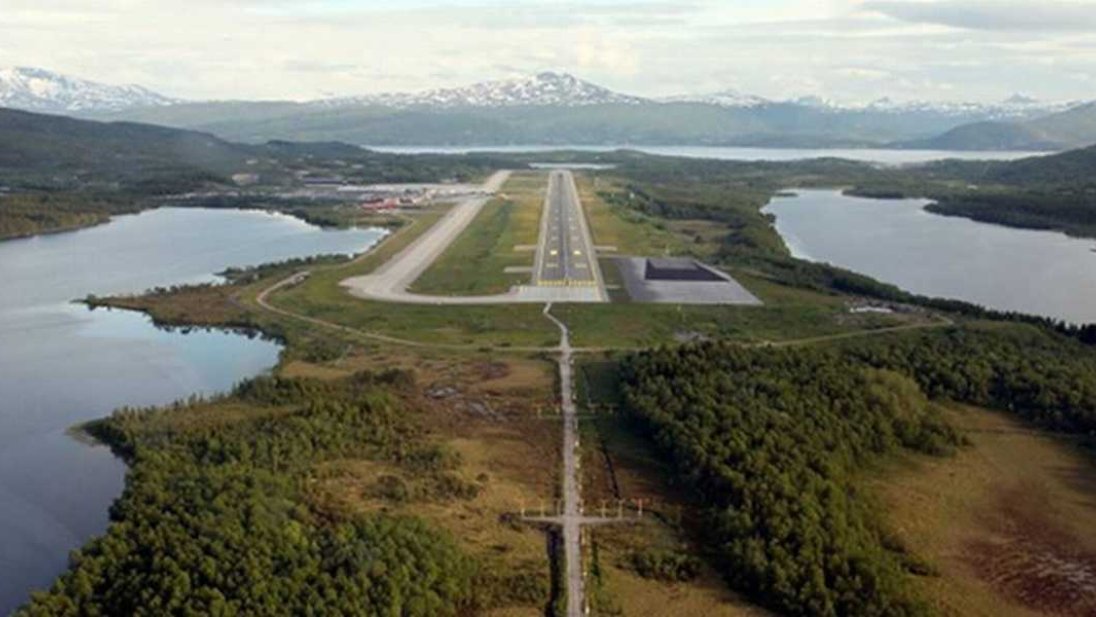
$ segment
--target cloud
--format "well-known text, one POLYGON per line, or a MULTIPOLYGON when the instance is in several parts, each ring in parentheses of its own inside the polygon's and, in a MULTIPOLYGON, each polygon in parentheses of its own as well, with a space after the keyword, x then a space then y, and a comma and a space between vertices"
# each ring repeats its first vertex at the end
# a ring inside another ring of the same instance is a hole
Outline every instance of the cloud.
POLYGON ((862 79, 878 80, 892 77, 894 75, 890 71, 882 70, 876 68, 858 67, 841 67, 834 70, 835 74, 849 78, 862 79))
POLYGON ((447 87, 550 70, 565 71, 623 92, 653 96, 735 89, 773 98, 811 93, 843 100, 868 100, 885 94, 897 98, 953 98, 996 100, 1021 89, 1045 98, 1092 98, 1092 67, 1096 66, 1096 0, 919 0, 402 0, 189 0, 182 12, 177 0, 0 0, 0 65, 38 66, 98 81, 141 84, 181 98, 305 99, 332 94, 346 95, 447 87))
POLYGON ((352 71, 360 67, 356 64, 301 60, 289 60, 281 64, 286 70, 301 73, 340 73, 352 71))
POLYGON ((971 30, 1028 32, 1047 31, 1069 32, 1080 31, 1096 31, 1096 3, 1090 2, 1047 0, 990 1, 986 0, 870 0, 862 5, 863 9, 905 22, 940 25, 971 30))
POLYGON ((588 27, 580 29, 576 36, 575 51, 577 66, 585 71, 606 73, 622 76, 634 75, 639 69, 637 54, 628 44, 608 38, 602 31, 588 27))

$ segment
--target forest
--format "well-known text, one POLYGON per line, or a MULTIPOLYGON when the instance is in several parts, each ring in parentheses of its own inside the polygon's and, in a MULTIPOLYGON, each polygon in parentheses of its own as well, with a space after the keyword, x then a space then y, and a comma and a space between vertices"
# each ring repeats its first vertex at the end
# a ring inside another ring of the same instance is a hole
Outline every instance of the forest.
POLYGON ((135 201, 115 196, 59 193, 35 192, 6 195, 0 192, 0 240, 29 236, 45 232, 75 229, 105 222, 113 215, 134 212, 140 209, 135 201))
POLYGON ((972 191, 942 197, 939 201, 928 205, 926 209, 937 214, 966 217, 973 220, 1021 228, 1063 231, 1073 236, 1096 237, 1096 187, 1083 188, 1063 187, 1058 189, 1041 190, 993 191, 972 191))
MULTIPOLYGON (((88 431, 111 445, 131 466, 124 493, 112 508, 109 531, 72 555, 70 570, 47 592, 38 593, 16 614, 22 617, 54 615, 288 615, 355 614, 426 616, 462 614, 494 599, 488 595, 507 586, 488 584, 478 563, 464 554, 449 535, 417 519, 382 514, 352 515, 326 510, 310 498, 309 487, 319 464, 344 457, 394 462, 414 472, 417 478, 437 478, 437 486, 451 486, 456 479, 448 472, 460 461, 427 440, 402 395, 413 387, 406 372, 362 373, 336 382, 262 377, 241 384, 233 393, 211 400, 192 400, 162 409, 123 409, 89 426, 88 431)), ((461 498, 461 491, 453 491, 449 498, 461 498)))
POLYGON ((621 372, 628 416, 684 481, 704 513, 703 538, 711 550, 709 556, 731 585, 765 606, 789 615, 921 615, 929 609, 908 591, 908 576, 930 574, 932 569, 894 539, 857 490, 857 474, 877 460, 904 449, 944 457, 964 442, 940 416, 937 405, 952 400, 1004 410, 1048 429, 1070 433, 1091 443, 1096 434, 1096 352, 1074 340, 1026 326, 990 326, 889 336, 824 348, 751 349, 728 343, 707 343, 635 353, 623 360, 621 372))

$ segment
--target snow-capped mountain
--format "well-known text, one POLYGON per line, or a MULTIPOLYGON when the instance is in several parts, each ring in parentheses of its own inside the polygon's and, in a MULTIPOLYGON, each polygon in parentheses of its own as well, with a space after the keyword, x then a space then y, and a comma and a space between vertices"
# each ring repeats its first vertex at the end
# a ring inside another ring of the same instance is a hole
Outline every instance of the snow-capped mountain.
POLYGON ((680 95, 661 98, 659 102, 672 103, 692 103, 713 105, 730 108, 748 108, 761 106, 773 103, 769 99, 731 89, 707 94, 695 95, 680 95))
POLYGON ((330 106, 378 105, 396 108, 430 107, 435 108, 544 106, 576 107, 603 104, 638 104, 651 102, 644 98, 620 94, 565 73, 543 72, 531 77, 483 82, 460 88, 436 89, 418 93, 396 93, 329 99, 317 103, 330 106))
POLYGON ((930 114, 939 116, 960 118, 977 117, 987 120, 1000 120, 1021 119, 1061 112, 1083 104, 1083 101, 1048 102, 1017 94, 997 103, 950 101, 900 101, 887 97, 864 103, 849 103, 814 95, 808 95, 778 100, 766 98, 734 90, 726 90, 716 93, 697 95, 684 95, 661 98, 659 102, 674 103, 685 102, 714 105, 729 108, 755 108, 770 105, 792 105, 835 113, 864 112, 899 115, 904 114, 930 114))
POLYGON ((932 113, 955 116, 981 116, 988 120, 998 120, 1021 119, 1061 112, 1082 104, 1080 101, 1056 102, 1041 101, 1024 95, 1016 94, 1002 101, 988 103, 974 102, 898 101, 885 97, 867 104, 862 108, 870 111, 899 114, 906 113, 932 113))
POLYGON ((170 105, 176 101, 136 85, 116 86, 70 77, 41 69, 22 67, 0 68, 0 106, 38 112, 53 113, 103 111, 118 111, 131 108, 170 105))

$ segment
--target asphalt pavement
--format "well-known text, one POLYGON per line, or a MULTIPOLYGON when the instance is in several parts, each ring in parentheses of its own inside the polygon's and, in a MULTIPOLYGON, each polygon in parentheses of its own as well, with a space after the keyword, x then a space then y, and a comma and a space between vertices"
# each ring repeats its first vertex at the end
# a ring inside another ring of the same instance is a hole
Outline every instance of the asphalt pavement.
POLYGON ((549 177, 549 184, 542 217, 541 235, 535 267, 534 285, 542 286, 589 287, 601 287, 601 278, 591 237, 571 171, 553 170, 549 177))

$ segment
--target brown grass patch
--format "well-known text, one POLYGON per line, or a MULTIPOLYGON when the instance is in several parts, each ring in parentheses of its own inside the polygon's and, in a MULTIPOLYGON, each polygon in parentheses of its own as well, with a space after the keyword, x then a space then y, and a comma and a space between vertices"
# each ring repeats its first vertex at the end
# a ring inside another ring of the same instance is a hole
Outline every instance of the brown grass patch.
POLYGON ((869 484, 881 495, 890 525, 909 548, 937 568, 940 575, 913 579, 925 598, 944 614, 979 615, 1096 615, 1096 478, 1090 461, 1074 449, 1068 440, 1034 431, 1003 414, 965 407, 949 414, 974 444, 950 459, 913 458, 869 484))
POLYGON ((226 285, 205 285, 180 287, 167 294, 151 294, 113 297, 103 301, 111 307, 144 312, 148 314, 158 323, 185 326, 189 325, 198 326, 248 325, 253 322, 248 310, 236 299, 241 287, 226 285))
POLYGON ((966 554, 967 563, 979 576, 1012 600, 1034 609, 1047 611, 1057 615, 1082 616, 1096 615, 1096 553, 1081 548, 1073 534, 1063 529, 1047 511, 1046 492, 1040 485, 1001 491, 995 510, 982 512, 981 519, 989 536, 972 539, 966 554))

